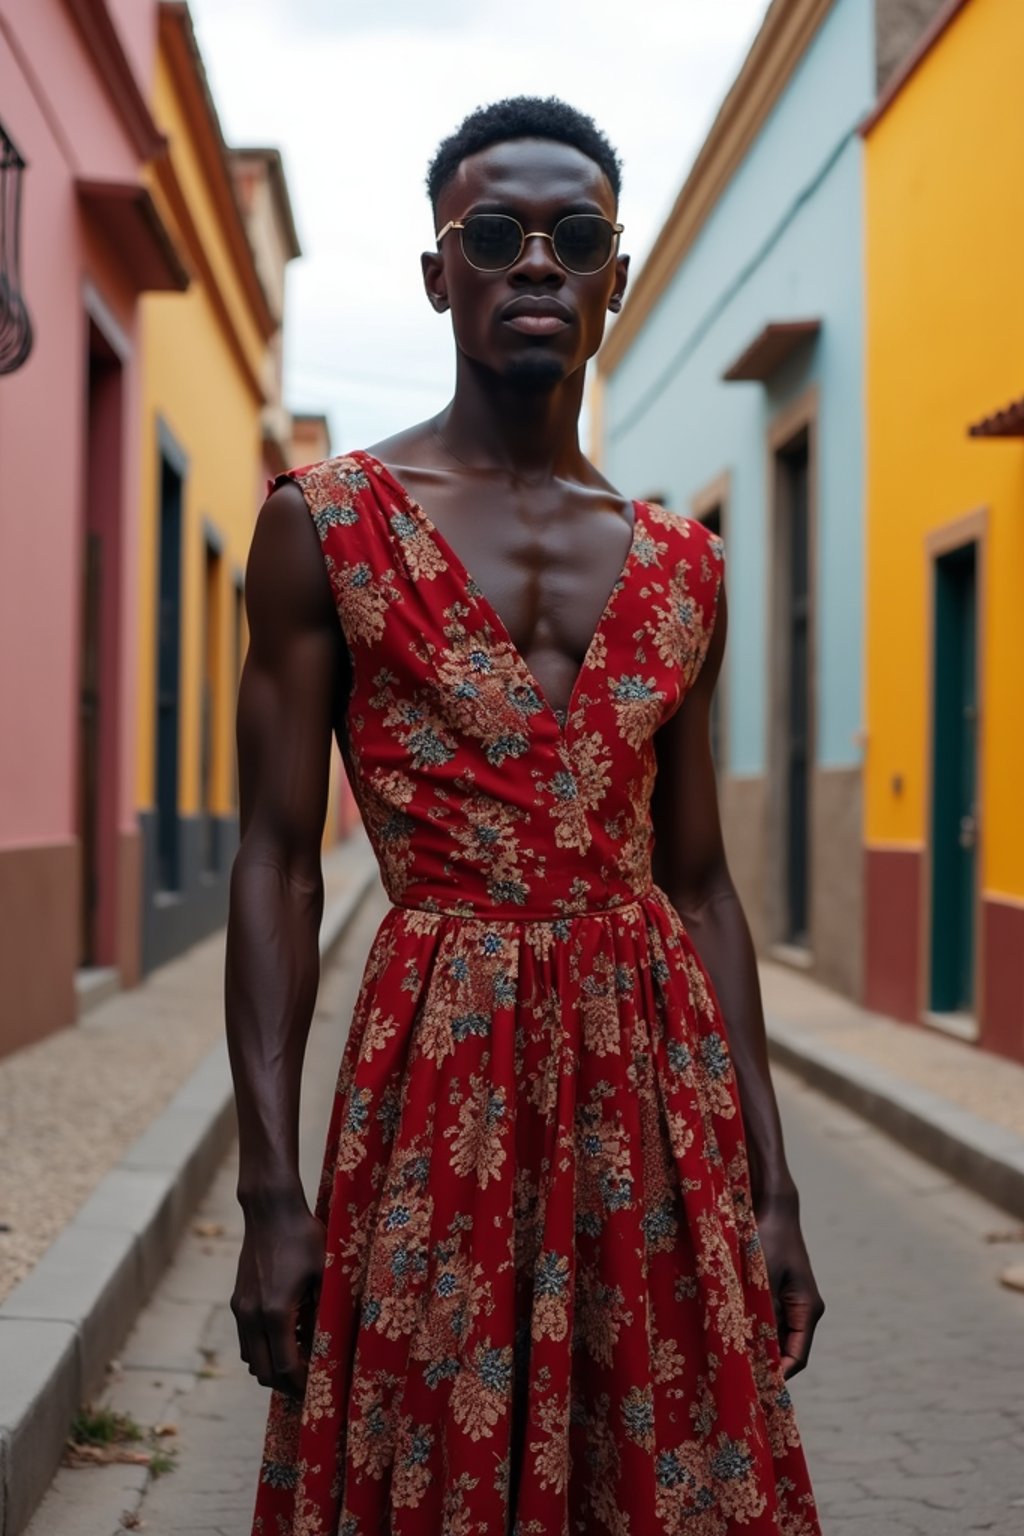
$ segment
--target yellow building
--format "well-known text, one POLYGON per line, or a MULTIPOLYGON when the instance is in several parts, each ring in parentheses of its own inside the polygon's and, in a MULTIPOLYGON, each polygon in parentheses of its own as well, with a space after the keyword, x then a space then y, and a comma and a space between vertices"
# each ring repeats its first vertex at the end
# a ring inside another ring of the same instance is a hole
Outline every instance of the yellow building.
POLYGON ((1024 6, 1017 0, 951 0, 865 126, 868 468, 865 835, 867 884, 866 993, 869 1005, 909 1020, 936 1023, 1001 1053, 1024 1058, 1024 739, 1024 309, 1019 282, 1024 233, 1024 184, 1020 156, 1024 6))
MULTIPOLYGON (((152 111, 169 145, 150 176, 152 194, 193 275, 187 294, 149 297, 142 305, 143 386, 141 415, 139 693, 135 788, 143 839, 142 948, 144 970, 170 957, 224 920, 228 871, 238 835, 233 723, 236 686, 244 651, 243 571, 257 509, 262 499, 269 408, 279 403, 281 303, 261 271, 240 193, 239 174, 224 143, 185 3, 162 3, 152 111)), ((298 251, 293 232, 282 260, 298 251)))

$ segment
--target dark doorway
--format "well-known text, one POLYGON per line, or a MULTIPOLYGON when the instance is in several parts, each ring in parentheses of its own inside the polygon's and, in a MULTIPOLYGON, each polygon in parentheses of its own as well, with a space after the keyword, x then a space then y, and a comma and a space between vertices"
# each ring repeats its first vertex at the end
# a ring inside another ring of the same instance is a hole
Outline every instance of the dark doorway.
POLYGON ((121 362, 95 323, 89 322, 86 373, 85 468, 78 710, 77 832, 80 854, 79 965, 88 966, 112 962, 115 953, 118 726, 120 579, 120 502, 123 413, 123 382, 121 362))
POLYGON ((930 1007, 935 1012, 972 1012, 975 999, 974 948, 977 824, 977 545, 971 543, 935 560, 931 855, 931 960, 930 1007))
POLYGON ((220 866, 216 796, 217 742, 220 730, 220 611, 221 561, 219 546, 208 537, 205 546, 204 569, 204 650, 201 703, 200 757, 200 807, 203 825, 203 868, 206 873, 216 873, 220 866))
POLYGON ((158 887, 165 892, 180 889, 179 820, 179 749, 181 594, 181 535, 183 496, 183 477, 164 452, 159 455, 159 557, 157 605, 156 787, 158 887))
POLYGON ((780 565, 783 587, 779 611, 784 627, 784 677, 782 779, 784 874, 784 943, 803 948, 809 948, 809 900, 810 657, 809 440, 806 429, 777 453, 777 465, 781 540, 780 565))

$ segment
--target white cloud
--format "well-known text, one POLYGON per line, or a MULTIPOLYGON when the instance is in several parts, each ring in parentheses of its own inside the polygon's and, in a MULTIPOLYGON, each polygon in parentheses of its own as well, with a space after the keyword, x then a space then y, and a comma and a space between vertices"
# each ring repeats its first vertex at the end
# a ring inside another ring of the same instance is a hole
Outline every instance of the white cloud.
POLYGON ((648 248, 766 10, 766 0, 576 0, 518 0, 514 6, 492 0, 402 0, 249 0, 241 20, 237 0, 191 0, 197 31, 228 142, 276 143, 282 148, 305 257, 290 269, 285 371, 290 405, 329 411, 338 448, 366 445, 442 407, 451 389, 452 349, 447 321, 435 315, 422 295, 418 257, 433 237, 423 175, 434 147, 473 106, 511 94, 557 94, 593 115, 622 153, 624 246, 638 262, 648 248))

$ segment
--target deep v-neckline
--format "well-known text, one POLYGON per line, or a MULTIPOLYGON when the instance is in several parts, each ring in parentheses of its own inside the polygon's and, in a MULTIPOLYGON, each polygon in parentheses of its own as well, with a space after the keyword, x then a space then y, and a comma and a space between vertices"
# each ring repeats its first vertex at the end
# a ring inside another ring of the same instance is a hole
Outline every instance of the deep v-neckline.
POLYGON ((580 686, 632 566, 636 551, 644 503, 634 498, 631 503, 634 512, 630 541, 620 569, 611 587, 573 683, 564 714, 551 703, 497 609, 461 558, 418 501, 383 461, 364 450, 358 455, 385 478, 440 552, 471 600, 477 603, 512 657, 522 679, 534 692, 544 713, 553 725, 562 744, 566 741, 570 732, 580 686))

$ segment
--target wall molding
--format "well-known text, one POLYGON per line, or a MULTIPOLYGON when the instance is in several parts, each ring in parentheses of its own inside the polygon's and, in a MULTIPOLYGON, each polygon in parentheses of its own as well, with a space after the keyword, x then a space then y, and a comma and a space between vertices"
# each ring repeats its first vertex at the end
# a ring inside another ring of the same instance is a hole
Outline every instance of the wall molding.
POLYGON ((189 123, 191 135, 251 314, 262 339, 269 342, 279 328, 260 278, 231 175, 227 149, 185 0, 163 0, 159 8, 160 42, 189 123))
POLYGON ((132 66, 126 54, 116 26, 104 0, 64 0, 91 55, 109 96, 142 160, 150 160, 166 148, 166 140, 153 118, 132 66))

